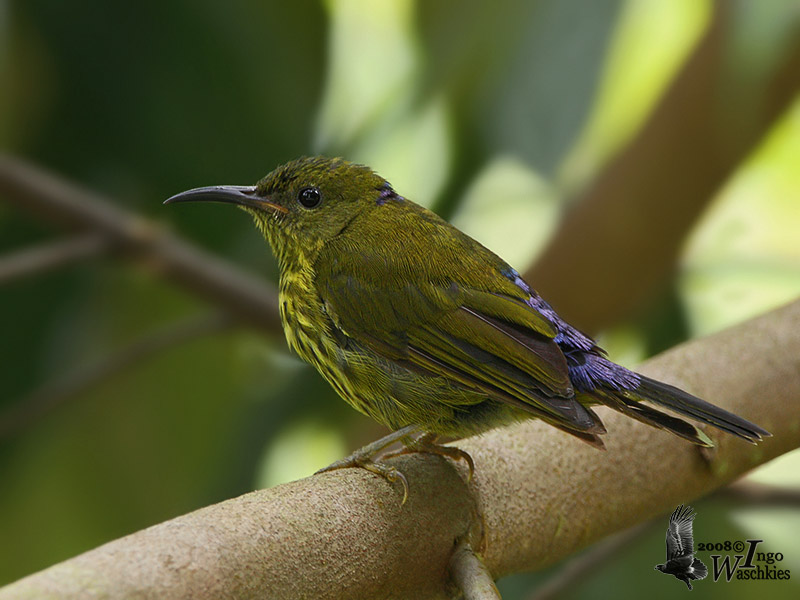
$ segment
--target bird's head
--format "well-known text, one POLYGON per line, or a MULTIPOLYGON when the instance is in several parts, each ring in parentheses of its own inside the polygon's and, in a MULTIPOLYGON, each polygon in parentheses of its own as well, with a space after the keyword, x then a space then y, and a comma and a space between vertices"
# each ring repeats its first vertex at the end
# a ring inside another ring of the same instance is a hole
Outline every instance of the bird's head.
POLYGON ((252 215, 258 227, 269 241, 280 261, 290 261, 313 256, 319 248, 342 231, 352 220, 365 212, 390 200, 398 199, 388 182, 365 166, 348 162, 340 158, 308 157, 295 160, 277 168, 253 186, 216 186, 193 189, 169 198, 165 203, 199 201, 222 202, 236 204, 252 215))

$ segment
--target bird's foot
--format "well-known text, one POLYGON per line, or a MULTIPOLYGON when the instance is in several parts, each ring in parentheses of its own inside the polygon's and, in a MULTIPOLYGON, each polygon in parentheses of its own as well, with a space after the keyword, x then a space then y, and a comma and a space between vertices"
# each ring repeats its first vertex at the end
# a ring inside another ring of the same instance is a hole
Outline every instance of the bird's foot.
POLYGON ((469 473, 467 481, 471 481, 475 468, 473 459, 468 453, 456 447, 440 445, 434 442, 437 438, 436 434, 427 433, 416 439, 404 444, 404 447, 398 450, 387 454, 384 458, 388 458, 405 454, 416 453, 423 453, 434 454, 450 458, 454 460, 463 460, 468 467, 469 473))
POLYGON ((407 479, 403 473, 394 467, 373 459, 372 457, 361 457, 357 451, 345 458, 335 462, 328 466, 316 472, 318 474, 344 468, 362 468, 378 475, 382 477, 391 483, 400 482, 403 488, 403 498, 401 504, 405 504, 408 497, 409 487, 407 479))
MULTIPOLYGON (((396 431, 357 450, 348 456, 316 472, 317 474, 345 468, 362 468, 382 477, 391 483, 400 482, 403 488, 403 497, 401 505, 405 503, 408 497, 409 487, 407 479, 402 472, 394 467, 375 459, 377 455, 390 445, 398 441, 403 440, 414 434, 417 430, 416 426, 409 426, 396 431)), ((392 455, 388 455, 382 458, 387 458, 392 455)))
MULTIPOLYGON (((404 447, 396 451, 386 454, 384 458, 414 453, 426 453, 438 455, 449 458, 455 461, 462 460, 467 466, 469 471, 467 480, 468 484, 472 479, 475 468, 474 462, 470 454, 456 447, 442 445, 435 443, 438 435, 430 433, 426 433, 418 438, 404 443, 404 447)), ((476 503, 472 506, 473 514, 473 520, 479 529, 477 547, 479 552, 486 552, 488 545, 485 517, 476 503)))
POLYGON ((389 458, 401 455, 415 453, 429 453, 464 461, 469 469, 468 481, 471 481, 474 471, 474 461, 468 453, 456 447, 446 446, 435 443, 437 436, 427 432, 415 440, 411 436, 419 431, 416 426, 407 426, 388 435, 357 450, 348 456, 318 471, 317 474, 345 468, 363 468, 382 477, 391 483, 400 482, 403 488, 403 505, 408 497, 409 487, 407 479, 404 474, 394 467, 382 462, 389 458), (404 445, 401 449, 386 454, 378 459, 374 458, 389 446, 400 440, 404 445))

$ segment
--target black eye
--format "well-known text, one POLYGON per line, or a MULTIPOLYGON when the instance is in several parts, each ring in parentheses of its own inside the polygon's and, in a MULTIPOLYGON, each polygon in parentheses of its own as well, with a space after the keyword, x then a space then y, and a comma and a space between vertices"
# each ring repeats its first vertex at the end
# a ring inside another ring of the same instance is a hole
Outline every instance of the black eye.
POLYGON ((308 187, 301 190, 298 195, 298 201, 306 208, 316 208, 320 203, 322 198, 319 190, 315 187, 308 187))

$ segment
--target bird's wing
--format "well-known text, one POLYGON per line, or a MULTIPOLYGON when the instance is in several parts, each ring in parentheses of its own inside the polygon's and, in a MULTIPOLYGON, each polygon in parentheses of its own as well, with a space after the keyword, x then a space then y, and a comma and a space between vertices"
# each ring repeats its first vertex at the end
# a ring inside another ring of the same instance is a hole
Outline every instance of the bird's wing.
POLYGON ((672 514, 670 518, 666 539, 667 551, 667 559, 669 560, 685 556, 689 556, 693 555, 693 521, 696 515, 689 506, 680 505, 672 514))
POLYGON ((423 257, 416 265, 395 240, 355 244, 346 240, 328 244, 322 251, 315 266, 317 290, 329 315, 343 333, 385 358, 410 364, 426 372, 444 376, 467 387, 483 391, 490 397, 528 411, 560 427, 579 432, 601 431, 603 427, 596 415, 575 400, 564 355, 555 340, 556 328, 547 318, 524 301, 528 295, 503 274, 503 269, 510 269, 501 259, 454 229, 462 238, 447 238, 449 253, 423 257))

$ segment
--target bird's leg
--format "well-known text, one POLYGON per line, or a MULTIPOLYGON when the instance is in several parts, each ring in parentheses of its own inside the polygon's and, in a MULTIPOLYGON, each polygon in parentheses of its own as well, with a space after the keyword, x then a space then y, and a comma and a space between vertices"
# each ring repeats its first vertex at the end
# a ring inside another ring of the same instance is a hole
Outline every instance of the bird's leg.
POLYGON ((450 458, 454 460, 463 460, 467 465, 469 470, 468 481, 471 481, 474 471, 474 461, 468 453, 456 447, 446 446, 435 443, 438 436, 432 433, 426 433, 415 440, 405 444, 402 449, 387 454, 384 458, 406 454, 415 453, 425 453, 434 454, 450 458))
POLYGON ((386 448, 397 441, 403 441, 419 431, 418 426, 412 425, 404 427, 360 448, 348 456, 318 471, 317 474, 344 468, 358 467, 363 468, 380 476, 392 483, 399 481, 402 485, 404 493, 402 503, 407 500, 409 487, 406 477, 396 468, 379 461, 374 458, 386 448))
MULTIPOLYGON (((474 471, 474 462, 471 456, 467 452, 455 447, 442 445, 435 443, 438 436, 432 433, 426 433, 414 440, 404 443, 404 447, 398 450, 386 454, 383 458, 387 458, 400 455, 420 452, 434 454, 450 458, 453 460, 463 460, 468 467, 469 471, 467 482, 471 481, 474 471)), ((477 547, 483 551, 486 549, 486 529, 485 518, 478 505, 473 505, 473 515, 475 520, 480 528, 480 540, 477 547)))

